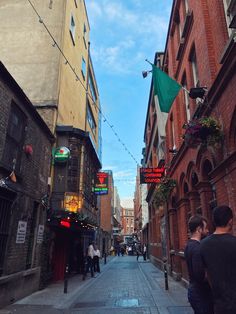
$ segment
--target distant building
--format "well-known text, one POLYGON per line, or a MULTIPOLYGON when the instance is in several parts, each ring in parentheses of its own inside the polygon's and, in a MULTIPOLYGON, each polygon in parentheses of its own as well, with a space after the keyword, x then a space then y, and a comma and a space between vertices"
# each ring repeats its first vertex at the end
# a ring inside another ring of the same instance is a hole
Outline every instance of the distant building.
POLYGON ((114 204, 113 223, 113 232, 114 246, 117 247, 122 240, 123 239, 121 236, 121 209, 120 198, 119 196, 117 187, 115 185, 114 190, 114 204))
POLYGON ((147 192, 147 185, 145 184, 140 184, 140 165, 137 169, 136 182, 136 186, 134 196, 134 221, 135 225, 134 232, 139 240, 143 243, 148 243, 148 203, 146 202, 147 192))
POLYGON ((110 249, 111 246, 114 246, 113 228, 114 200, 114 186, 113 175, 112 171, 108 170, 105 171, 108 175, 108 194, 106 195, 101 195, 100 200, 101 198, 101 205, 100 222, 101 234, 102 248, 102 252, 104 253, 108 253, 110 249))
POLYGON ((125 243, 126 241, 126 239, 133 237, 134 231, 134 209, 132 208, 123 208, 122 206, 122 233, 124 240, 125 243))
POLYGON ((48 127, 17 83, 0 61, 0 185, 0 308, 39 289, 41 283, 46 270, 48 257, 44 259, 45 254, 50 244, 49 232, 47 225, 47 213, 49 204, 48 195, 48 178, 50 174, 51 148, 55 139, 48 127))

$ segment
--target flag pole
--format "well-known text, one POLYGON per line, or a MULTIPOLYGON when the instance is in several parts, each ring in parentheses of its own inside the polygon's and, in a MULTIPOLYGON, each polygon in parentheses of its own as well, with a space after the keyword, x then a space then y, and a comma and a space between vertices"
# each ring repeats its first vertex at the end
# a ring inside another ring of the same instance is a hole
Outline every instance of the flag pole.
MULTIPOLYGON (((189 90, 188 90, 183 86, 180 84, 182 89, 188 93, 189 94, 190 93, 189 90)), ((152 63, 147 59, 144 60, 152 66, 155 64, 152 63)), ((152 72, 151 70, 150 72, 152 72)))

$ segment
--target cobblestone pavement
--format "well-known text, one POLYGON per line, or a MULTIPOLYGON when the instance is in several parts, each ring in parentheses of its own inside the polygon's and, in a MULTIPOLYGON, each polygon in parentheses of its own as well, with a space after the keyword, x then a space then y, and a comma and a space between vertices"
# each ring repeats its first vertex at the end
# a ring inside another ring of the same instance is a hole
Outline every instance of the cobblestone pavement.
POLYGON ((132 314, 193 314, 186 297, 186 289, 179 283, 169 278, 169 291, 165 290, 163 273, 149 262, 137 261, 135 256, 120 256, 115 258, 102 268, 102 272, 94 278, 90 278, 84 282, 69 282, 68 290, 72 291, 66 296, 62 294, 63 286, 58 289, 51 287, 36 293, 8 307, 0 312, 0 314, 36 314, 40 313, 51 314, 132 314))

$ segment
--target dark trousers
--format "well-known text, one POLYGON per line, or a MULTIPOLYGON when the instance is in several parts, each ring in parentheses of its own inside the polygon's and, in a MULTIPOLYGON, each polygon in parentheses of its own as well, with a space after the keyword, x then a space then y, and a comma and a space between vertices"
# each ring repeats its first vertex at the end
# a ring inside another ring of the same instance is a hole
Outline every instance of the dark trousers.
POLYGON ((91 273, 91 277, 94 277, 94 269, 93 260, 89 255, 87 258, 87 264, 86 273, 89 272, 89 269, 91 273))
POLYGON ((188 289, 188 299, 190 304, 194 311, 194 314, 214 314, 213 303, 212 296, 208 293, 205 292, 200 289, 195 287, 192 285, 190 285, 188 289))
POLYGON ((99 272, 100 273, 99 256, 98 258, 98 256, 94 256, 93 260, 94 264, 94 270, 95 272, 99 272))
POLYGON ((143 252, 143 258, 145 262, 146 260, 146 252, 143 252))

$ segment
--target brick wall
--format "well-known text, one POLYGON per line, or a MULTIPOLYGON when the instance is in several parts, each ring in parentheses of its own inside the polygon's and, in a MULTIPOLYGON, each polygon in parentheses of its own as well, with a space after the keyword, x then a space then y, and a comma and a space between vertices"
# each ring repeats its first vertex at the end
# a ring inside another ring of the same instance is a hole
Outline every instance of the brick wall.
MULTIPOLYGON (((10 173, 12 169, 12 165, 3 165, 2 160, 11 105, 13 100, 16 105, 24 114, 27 119, 23 145, 21 153, 21 160, 20 171, 16 173, 17 183, 7 181, 15 192, 12 193, 10 198, 12 202, 10 223, 8 233, 8 238, 5 257, 5 261, 3 265, 2 277, 0 277, 0 304, 6 304, 13 300, 7 299, 13 296, 17 299, 39 288, 39 269, 31 273, 33 285, 27 284, 27 274, 23 271, 41 266, 41 255, 43 243, 37 243, 38 224, 46 225, 46 210, 41 201, 42 197, 47 194, 48 186, 48 179, 50 170, 51 148, 53 137, 49 130, 39 116, 33 106, 16 83, 1 66, 0 69, 0 110, 1 114, 0 121, 0 178, 6 178, 10 173), (23 221, 27 222, 26 238, 24 243, 20 244, 16 243, 16 236, 19 221, 23 221), (33 149, 33 156, 27 156, 23 149, 26 144, 32 145, 33 149), (7 281, 12 290, 5 295, 5 284, 2 285, 2 279, 8 275, 7 281), (10 279, 14 280, 15 273, 20 273, 13 286, 10 279)), ((2 198, 10 196, 8 190, 1 187, 0 192, 0 211, 4 210, 1 206, 2 198)))
MULTIPOLYGON (((212 206, 225 204, 230 206, 236 214, 235 172, 236 164, 236 143, 235 139, 236 129, 236 76, 235 72, 236 64, 236 46, 233 41, 229 46, 229 39, 224 12, 223 1, 205 0, 200 1, 188 0, 191 15, 189 24, 182 39, 182 54, 176 59, 180 46, 179 23, 183 31, 185 18, 183 5, 184 1, 175 1, 169 28, 169 36, 164 57, 163 68, 168 71, 168 74, 180 83, 185 75, 188 89, 194 86, 191 58, 194 48, 196 55, 199 85, 208 87, 208 98, 201 109, 195 100, 190 99, 190 113, 192 118, 198 108, 199 116, 213 116, 220 122, 224 136, 223 143, 216 147, 205 147, 200 145, 196 148, 189 148, 184 145, 182 136, 184 132, 183 125, 186 121, 186 111, 182 90, 173 104, 167 120, 166 129, 166 163, 170 177, 177 180, 177 187, 173 191, 166 208, 171 208, 169 219, 170 237, 170 247, 172 251, 170 256, 172 271, 187 278, 186 266, 182 252, 188 239, 187 221, 192 214, 201 213, 209 219, 210 226, 212 229, 212 206), (175 141, 177 154, 169 153, 175 141), (174 127, 174 140, 172 134, 172 123, 174 127), (175 199, 174 205, 172 199, 175 199)), ((161 217, 155 212, 156 220, 151 216, 150 221, 150 241, 158 244, 159 240, 158 229, 161 217)), ((154 259, 158 259, 162 253, 154 246, 151 251, 154 259)))

